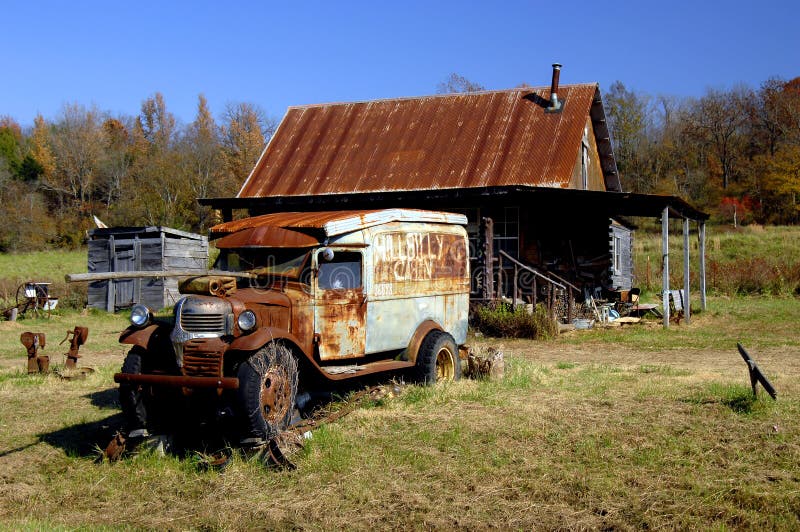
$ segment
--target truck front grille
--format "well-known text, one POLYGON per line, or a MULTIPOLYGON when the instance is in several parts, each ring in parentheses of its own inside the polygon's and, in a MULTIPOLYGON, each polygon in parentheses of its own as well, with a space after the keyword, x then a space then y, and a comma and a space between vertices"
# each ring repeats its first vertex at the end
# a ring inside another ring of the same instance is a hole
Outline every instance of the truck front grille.
POLYGON ((222 376, 222 362, 225 349, 224 343, 219 338, 201 338, 189 340, 184 344, 183 359, 183 373, 187 376, 214 377, 218 377, 222 376))
POLYGON ((224 314, 184 314, 181 315, 181 326, 184 331, 189 332, 215 333, 223 336, 226 332, 226 319, 224 314))

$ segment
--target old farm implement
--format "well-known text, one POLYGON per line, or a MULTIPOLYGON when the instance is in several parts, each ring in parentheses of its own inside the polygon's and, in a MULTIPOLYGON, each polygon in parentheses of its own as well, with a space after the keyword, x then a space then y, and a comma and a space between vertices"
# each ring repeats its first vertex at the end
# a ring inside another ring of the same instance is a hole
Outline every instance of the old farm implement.
POLYGON ((49 318, 52 310, 56 308, 59 299, 50 295, 50 282, 45 282, 27 281, 18 286, 16 292, 14 305, 6 308, 3 313, 9 320, 14 321, 17 317, 31 313, 36 317, 45 317, 49 318))

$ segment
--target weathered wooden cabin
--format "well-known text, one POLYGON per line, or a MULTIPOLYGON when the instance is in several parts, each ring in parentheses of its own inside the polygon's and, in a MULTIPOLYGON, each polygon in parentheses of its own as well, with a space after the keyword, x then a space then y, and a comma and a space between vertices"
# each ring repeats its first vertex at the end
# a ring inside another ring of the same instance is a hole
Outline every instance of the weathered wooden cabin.
POLYGON ((397 99, 290 107, 236 198, 205 198, 199 202, 221 210, 223 219, 230 220, 234 210, 246 210, 252 215, 270 212, 401 207, 461 212, 469 219, 474 299, 509 297, 533 300, 554 287, 564 287, 576 299, 598 291, 623 292, 635 284, 632 251, 633 226, 627 217, 660 217, 668 226, 670 216, 703 224, 707 216, 677 197, 624 193, 618 174, 598 83, 558 86, 559 66, 555 65, 551 86, 397 99))
MULTIPOLYGON (((88 273, 139 271, 161 271, 175 269, 203 272, 208 268, 208 240, 205 236, 159 226, 142 227, 121 227, 94 229, 89 232, 88 255, 88 273)), ((88 303, 90 307, 102 309, 112 312, 141 303, 153 309, 160 309, 173 304, 179 299, 178 278, 157 278, 118 279, 92 282, 88 288, 88 303)))

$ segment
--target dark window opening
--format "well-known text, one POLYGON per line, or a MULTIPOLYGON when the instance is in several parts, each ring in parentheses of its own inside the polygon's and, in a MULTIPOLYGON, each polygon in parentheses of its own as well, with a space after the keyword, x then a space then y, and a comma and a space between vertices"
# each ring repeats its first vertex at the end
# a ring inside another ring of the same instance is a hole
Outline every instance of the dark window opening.
POLYGON ((342 252, 336 251, 332 260, 326 261, 323 257, 321 252, 318 256, 318 287, 323 290, 343 290, 360 288, 362 285, 362 257, 361 253, 355 252, 342 252))

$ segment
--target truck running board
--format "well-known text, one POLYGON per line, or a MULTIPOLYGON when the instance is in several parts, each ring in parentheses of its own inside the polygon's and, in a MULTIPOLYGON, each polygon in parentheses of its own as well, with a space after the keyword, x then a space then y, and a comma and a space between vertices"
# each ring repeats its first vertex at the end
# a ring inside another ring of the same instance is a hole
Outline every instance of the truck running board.
POLYGON ((359 365, 323 366, 319 367, 331 378, 336 379, 346 378, 355 374, 363 375, 385 371, 404 369, 413 367, 414 363, 406 361, 388 360, 383 360, 359 365))

